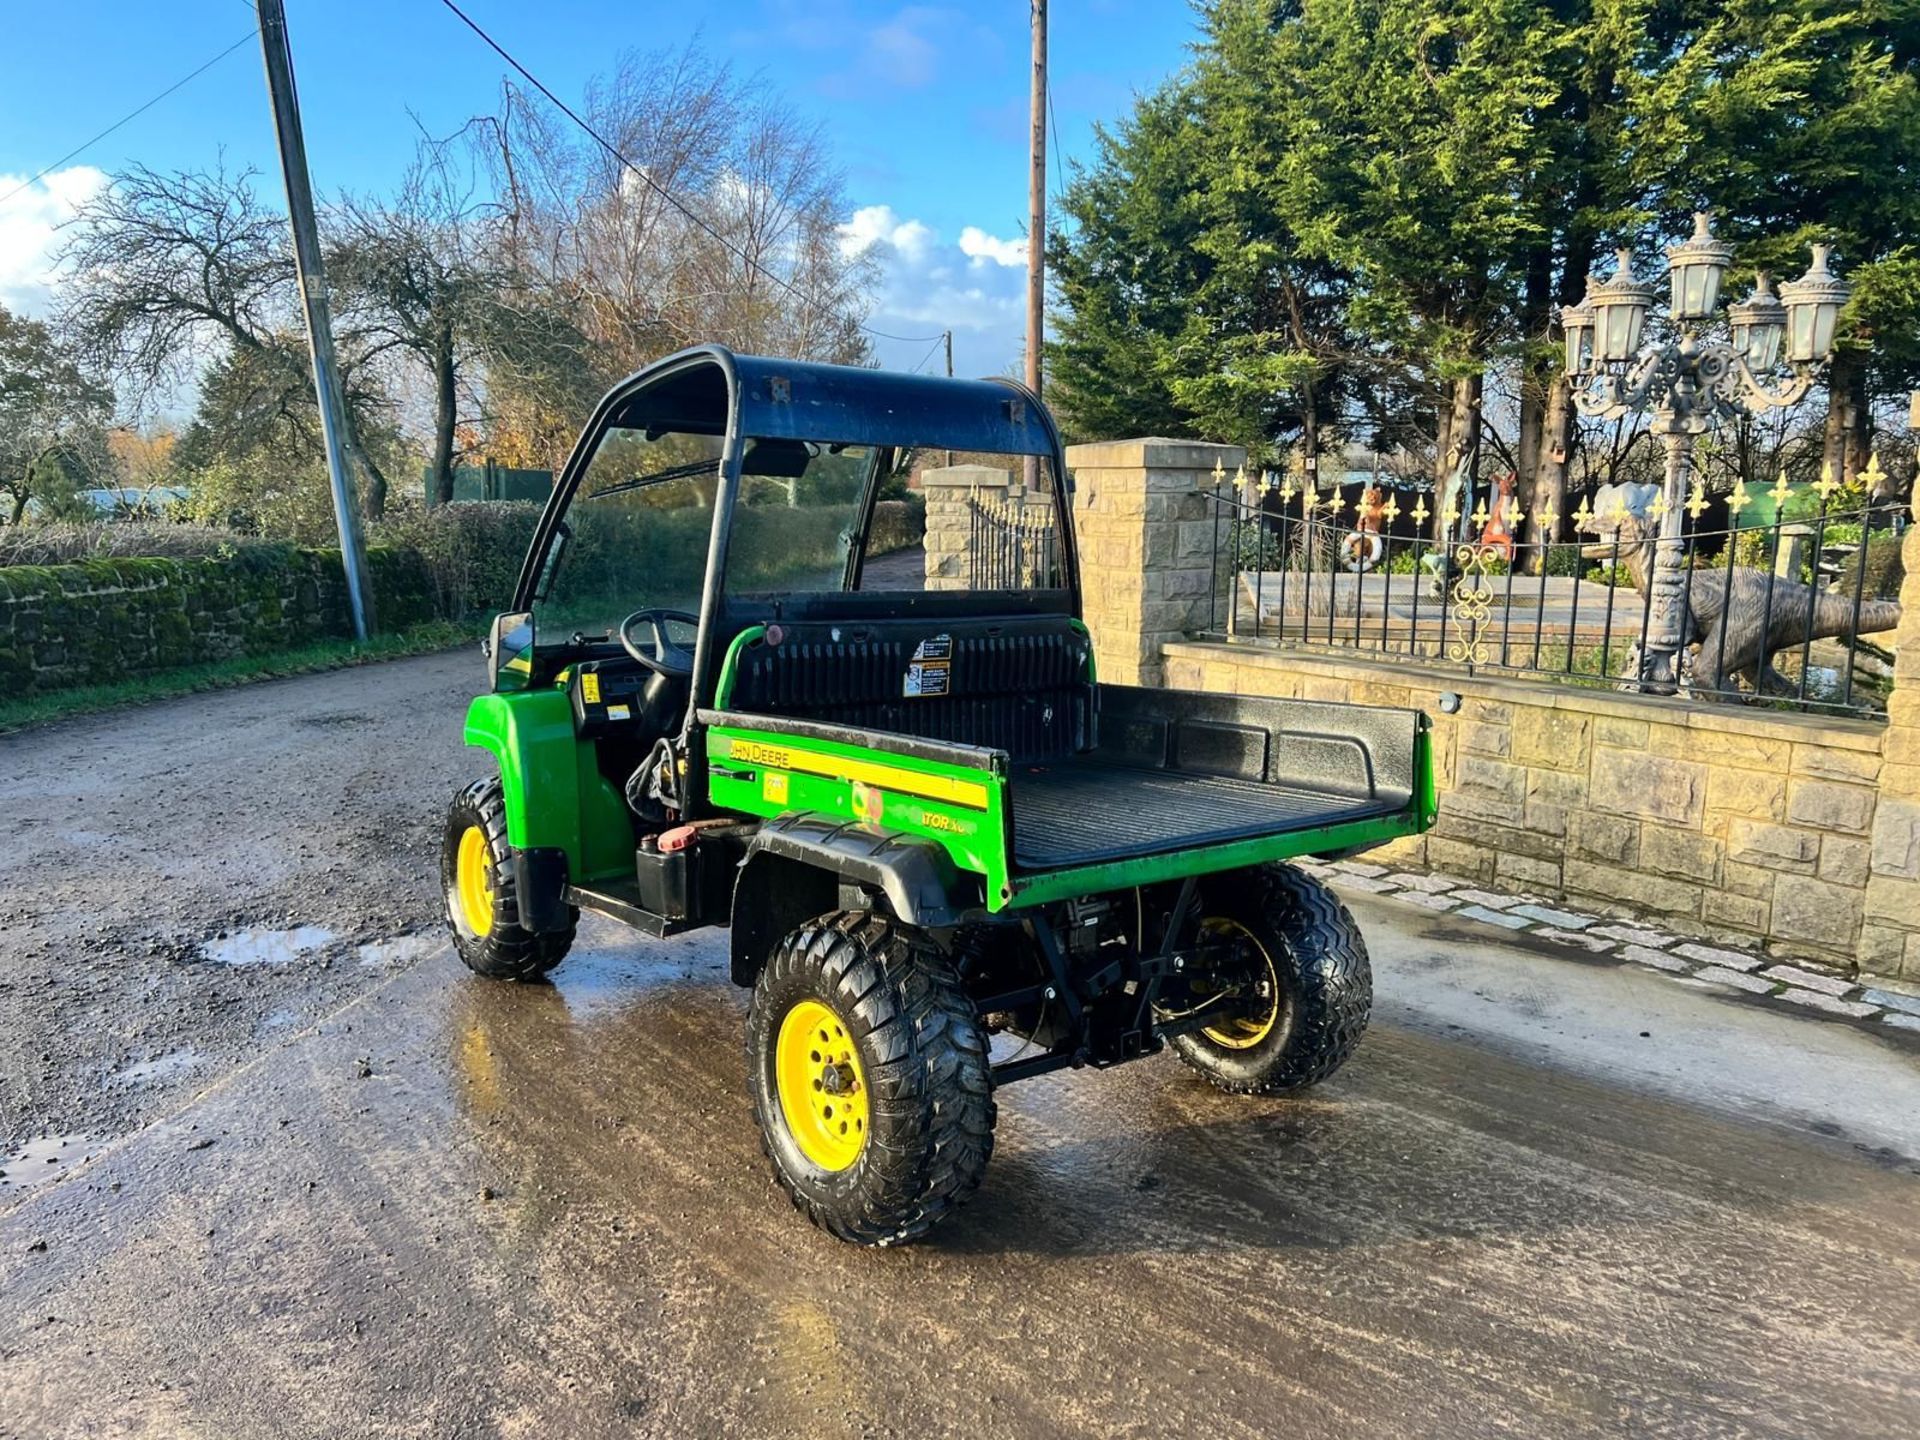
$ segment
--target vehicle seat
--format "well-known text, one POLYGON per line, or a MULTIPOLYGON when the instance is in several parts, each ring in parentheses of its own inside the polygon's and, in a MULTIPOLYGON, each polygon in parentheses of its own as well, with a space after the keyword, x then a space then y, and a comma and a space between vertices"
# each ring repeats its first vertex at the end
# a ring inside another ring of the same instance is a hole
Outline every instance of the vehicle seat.
POLYGON ((738 712, 784 716, 1007 750, 1016 760, 1045 759, 1077 753, 1093 744, 1095 710, 1088 637, 1063 617, 1010 620, 956 620, 935 618, 861 623, 812 622, 774 627, 743 650, 725 708, 738 712))

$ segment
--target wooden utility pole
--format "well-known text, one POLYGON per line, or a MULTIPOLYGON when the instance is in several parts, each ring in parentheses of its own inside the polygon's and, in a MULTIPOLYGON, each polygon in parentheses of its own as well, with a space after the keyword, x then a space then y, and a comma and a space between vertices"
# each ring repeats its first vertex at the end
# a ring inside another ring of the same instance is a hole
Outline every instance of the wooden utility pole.
POLYGON ((358 509, 347 467, 348 431, 331 330, 327 292, 282 0, 258 0, 259 28, 269 94, 288 203, 298 282, 305 312, 326 459, 355 640, 365 642, 375 625, 372 590, 360 531, 358 509))
POLYGON ((1044 257, 1046 214, 1047 86, 1047 0, 1031 0, 1032 53, 1027 314, 1025 382, 1037 396, 1042 388, 1042 356, 1045 294, 1044 257))
MULTIPOLYGON (((952 332, 950 328, 943 332, 945 355, 945 371, 947 378, 953 378, 954 374, 952 340, 952 332)), ((954 453, 950 448, 946 453, 946 464, 950 469, 954 462, 954 453)))

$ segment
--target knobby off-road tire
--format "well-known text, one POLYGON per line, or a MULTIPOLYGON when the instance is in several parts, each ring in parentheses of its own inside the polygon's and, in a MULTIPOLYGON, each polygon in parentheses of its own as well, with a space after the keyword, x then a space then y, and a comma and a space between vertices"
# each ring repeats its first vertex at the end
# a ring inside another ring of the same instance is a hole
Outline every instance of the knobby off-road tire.
POLYGON ((1275 1004, 1268 1013, 1175 1037, 1171 1043, 1183 1059, 1219 1088, 1235 1093, 1278 1093, 1314 1084, 1331 1076, 1352 1055, 1368 1023, 1373 992, 1369 956, 1357 924, 1339 899, 1323 883, 1288 865, 1272 864, 1212 877, 1200 886, 1201 925, 1216 935, 1235 933, 1252 942, 1272 966, 1275 1004))
POLYGON ((757 979, 749 1009, 745 1043, 749 1088, 765 1151, 779 1183, 813 1223, 845 1241, 863 1245, 900 1244, 920 1239, 976 1191, 991 1154, 995 1116, 987 1038, 951 964, 923 934, 885 917, 863 912, 834 912, 803 925, 781 940, 757 979))
POLYGON ((448 923, 460 958, 476 973, 495 980, 534 981, 546 975, 564 958, 573 941, 578 910, 570 910, 570 925, 562 932, 537 934, 521 929, 500 782, 497 777, 476 781, 459 792, 450 805, 443 834, 441 873, 448 923))

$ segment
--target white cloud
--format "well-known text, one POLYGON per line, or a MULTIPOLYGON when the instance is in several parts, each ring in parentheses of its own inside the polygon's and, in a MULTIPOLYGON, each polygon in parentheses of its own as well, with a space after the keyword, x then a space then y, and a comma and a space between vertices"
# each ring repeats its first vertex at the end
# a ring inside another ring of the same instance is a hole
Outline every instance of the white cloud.
MULTIPOLYGON (((955 369, 961 376, 1005 372, 1018 363, 1024 349, 1025 241, 1001 241, 976 225, 963 228, 958 242, 946 241, 934 228, 916 219, 903 219, 887 205, 858 209, 838 231, 844 255, 867 253, 875 263, 878 274, 870 323, 875 330, 918 336, 951 328, 955 333, 955 369)), ((879 355, 888 367, 911 369, 928 358, 928 345, 875 340, 879 355)))
POLYGON ((1006 267, 1024 267, 1027 262, 1027 242, 1023 239, 1000 239, 975 226, 963 228, 959 240, 959 249, 977 263, 991 262, 1006 267))
POLYGON ((857 209, 850 219, 839 227, 841 254, 851 257, 878 245, 914 261, 921 260, 937 239, 934 230, 917 220, 901 221, 889 206, 879 205, 857 209))
POLYGON ((106 183, 106 175, 91 166, 74 166, 53 173, 21 189, 25 176, 0 175, 0 196, 11 196, 0 204, 0 303, 14 310, 29 313, 45 313, 55 282, 53 256, 59 245, 58 228, 72 217, 76 209, 106 183))

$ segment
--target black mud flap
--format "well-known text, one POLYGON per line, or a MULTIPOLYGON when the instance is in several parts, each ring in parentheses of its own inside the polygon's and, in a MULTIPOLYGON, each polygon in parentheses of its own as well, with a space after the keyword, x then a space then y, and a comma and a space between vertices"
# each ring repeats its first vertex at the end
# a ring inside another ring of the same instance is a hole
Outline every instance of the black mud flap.
POLYGON ((552 933, 568 929, 572 923, 572 914, 565 897, 568 875, 567 857, 563 849, 548 847, 533 847, 514 851, 513 862, 520 927, 531 933, 552 933))

